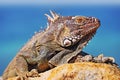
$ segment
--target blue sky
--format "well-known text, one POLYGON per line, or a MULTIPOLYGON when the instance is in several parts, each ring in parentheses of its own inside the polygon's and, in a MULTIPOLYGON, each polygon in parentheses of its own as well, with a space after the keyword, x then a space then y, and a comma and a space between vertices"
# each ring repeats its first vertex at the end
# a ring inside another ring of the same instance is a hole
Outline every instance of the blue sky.
POLYGON ((120 4, 120 0, 0 0, 0 5, 54 5, 52 4, 57 5, 72 5, 76 4, 77 5, 119 5, 120 4))

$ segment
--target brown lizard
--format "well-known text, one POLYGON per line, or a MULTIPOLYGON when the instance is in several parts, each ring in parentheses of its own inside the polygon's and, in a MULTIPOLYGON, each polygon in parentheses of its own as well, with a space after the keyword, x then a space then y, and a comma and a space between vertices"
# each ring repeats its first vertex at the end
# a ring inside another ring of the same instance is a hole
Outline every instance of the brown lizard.
POLYGON ((27 43, 28 44, 24 45, 12 61, 11 61, 6 69, 3 74, 3 80, 5 80, 11 77, 19 76, 21 80, 22 79, 27 79, 28 75, 29 77, 31 73, 32 75, 34 71, 30 71, 34 69, 35 69, 39 72, 41 72, 53 67, 53 66, 57 66, 68 62, 72 57, 77 55, 80 51, 81 52, 83 47, 85 46, 95 33, 97 29, 98 29, 100 25, 100 21, 96 18, 92 17, 78 16, 61 16, 57 14, 54 12, 50 11, 52 17, 47 14, 44 14, 47 16, 49 24, 47 27, 43 32, 39 32, 34 35, 27 43))

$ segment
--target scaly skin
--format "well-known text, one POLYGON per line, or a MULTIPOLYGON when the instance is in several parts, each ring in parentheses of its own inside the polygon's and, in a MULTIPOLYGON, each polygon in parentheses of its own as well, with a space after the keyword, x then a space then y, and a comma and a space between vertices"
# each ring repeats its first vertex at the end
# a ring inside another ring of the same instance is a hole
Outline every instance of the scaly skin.
MULTIPOLYGON (((29 40, 25 46, 20 50, 16 56, 10 63, 4 72, 3 76, 3 80, 5 80, 11 77, 13 77, 17 76, 21 79, 27 79, 27 77, 32 75, 32 77, 34 73, 32 72, 35 72, 30 70, 36 69, 39 72, 41 72, 53 67, 56 66, 66 63, 73 57, 80 53, 82 49, 88 42, 92 37, 93 36, 100 25, 100 24, 99 20, 93 17, 77 16, 68 16, 64 17, 59 15, 54 12, 50 11, 52 16, 51 18, 49 15, 45 14, 47 16, 49 24, 46 30, 42 32, 39 32, 34 35, 31 40, 29 40)), ((36 71, 35 73, 37 74, 36 71)))

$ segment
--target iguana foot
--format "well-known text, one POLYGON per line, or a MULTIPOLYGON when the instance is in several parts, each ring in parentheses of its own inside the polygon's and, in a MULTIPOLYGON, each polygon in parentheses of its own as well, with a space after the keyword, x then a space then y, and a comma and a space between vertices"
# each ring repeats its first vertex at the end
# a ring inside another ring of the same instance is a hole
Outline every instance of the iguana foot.
POLYGON ((39 73, 38 73, 37 69, 32 69, 29 73, 28 71, 27 77, 40 77, 39 73))
POLYGON ((38 73, 37 69, 33 69, 29 72, 27 72, 23 74, 20 76, 18 76, 16 80, 28 80, 28 77, 40 77, 39 73, 38 73))
POLYGON ((25 72, 24 74, 22 74, 18 76, 17 76, 16 80, 27 80, 28 78, 25 72))

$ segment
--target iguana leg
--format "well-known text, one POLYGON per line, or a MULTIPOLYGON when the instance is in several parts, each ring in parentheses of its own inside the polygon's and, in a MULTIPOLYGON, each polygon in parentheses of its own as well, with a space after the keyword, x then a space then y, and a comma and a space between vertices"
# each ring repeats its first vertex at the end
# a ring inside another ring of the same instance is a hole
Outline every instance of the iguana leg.
POLYGON ((71 50, 66 50, 66 49, 56 54, 53 58, 49 60, 49 63, 56 66, 67 63, 74 57, 76 57, 82 50, 85 45, 86 43, 87 45, 87 41, 86 41, 82 43, 79 43, 75 51, 71 50))
POLYGON ((29 64, 36 64, 36 68, 38 71, 39 72, 45 71, 46 70, 50 68, 50 66, 48 64, 49 58, 50 60, 53 56, 54 54, 55 56, 55 51, 52 50, 45 46, 41 46, 39 51, 41 52, 38 52, 38 53, 37 57, 33 58, 32 56, 32 58, 28 58, 26 59, 29 64))
POLYGON ((76 50, 75 51, 71 50, 66 50, 66 49, 58 53, 52 58, 49 60, 49 63, 55 66, 56 66, 67 63, 74 57, 81 52, 83 47, 87 42, 85 42, 83 43, 78 45, 76 50))
POLYGON ((8 66, 5 70, 2 76, 3 80, 7 80, 9 77, 13 77, 17 76, 15 66, 15 57, 13 60, 8 66))
POLYGON ((19 56, 17 58, 16 56, 16 61, 15 65, 16 73, 20 79, 21 80, 27 79, 28 67, 28 65, 25 59, 23 58, 25 57, 19 56))
POLYGON ((27 75, 28 71, 28 65, 25 59, 21 56, 16 56, 13 60, 8 66, 5 71, 3 75, 3 80, 7 80, 9 78, 18 76, 20 79, 20 80, 27 79, 26 73, 27 75))
POLYGON ((53 66, 57 66, 62 64, 67 63, 67 61, 71 55, 69 54, 73 51, 69 50, 64 50, 58 53, 52 58, 49 60, 49 63, 53 65, 53 66))
POLYGON ((37 74, 37 71, 39 71, 40 72, 45 70, 49 68, 48 63, 48 56, 50 53, 49 49, 45 47, 42 47, 40 50, 39 54, 36 56, 36 54, 34 54, 30 51, 26 51, 20 52, 23 54, 18 55, 15 60, 15 65, 16 73, 19 77, 17 78, 23 79, 27 79, 27 77, 32 76, 38 75, 39 76, 39 74, 37 74), (36 70, 36 71, 34 70, 35 68, 36 70), (36 67, 33 67, 34 66, 36 67))
POLYGON ((45 71, 46 70, 50 68, 48 64, 49 59, 51 58, 54 53, 54 51, 52 52, 49 48, 42 46, 44 47, 41 47, 39 54, 41 55, 37 56, 36 61, 37 59, 37 68, 39 72, 45 71))

